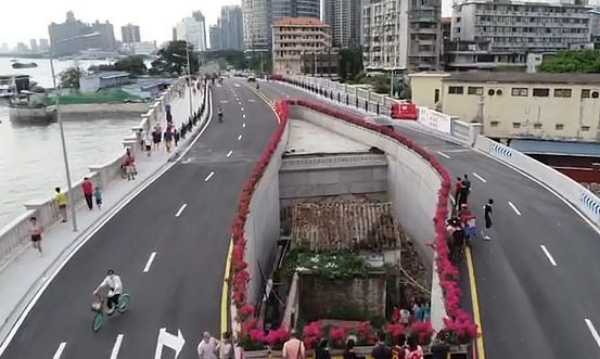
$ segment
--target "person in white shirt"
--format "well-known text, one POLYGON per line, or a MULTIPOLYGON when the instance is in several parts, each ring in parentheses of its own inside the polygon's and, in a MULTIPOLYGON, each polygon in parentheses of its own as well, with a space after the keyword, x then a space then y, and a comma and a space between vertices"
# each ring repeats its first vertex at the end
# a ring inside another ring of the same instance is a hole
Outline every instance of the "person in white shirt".
POLYGON ((198 357, 200 359, 218 359, 217 356, 219 342, 211 336, 209 332, 203 332, 203 338, 198 345, 197 349, 198 357))
POLYGON ((107 270, 107 275, 98 287, 94 290, 93 294, 101 297, 105 294, 107 301, 107 305, 109 310, 108 314, 112 314, 114 312, 114 308, 119 302, 119 298, 123 291, 123 285, 120 277, 111 269, 107 270))

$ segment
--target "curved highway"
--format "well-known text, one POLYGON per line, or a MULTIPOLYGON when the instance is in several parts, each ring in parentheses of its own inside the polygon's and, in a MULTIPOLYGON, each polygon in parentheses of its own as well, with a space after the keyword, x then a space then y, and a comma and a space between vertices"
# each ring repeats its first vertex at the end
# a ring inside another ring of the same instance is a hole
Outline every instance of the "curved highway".
MULTIPOLYGON (((455 178, 468 173, 472 183, 472 193, 469 200, 482 224, 484 202, 491 197, 495 201, 493 217, 494 225, 490 232, 491 242, 479 240, 472 244, 486 356, 489 359, 528 358, 562 359, 574 356, 582 358, 600 358, 600 306, 597 301, 600 296, 600 238, 598 232, 568 205, 541 185, 518 172, 482 154, 407 127, 400 125, 395 128, 435 154, 455 178)), ((261 81, 261 92, 271 99, 286 96, 330 103, 304 91, 286 84, 261 81)))
POLYGON ((161 355, 155 357, 160 329, 165 328, 167 335, 162 336, 161 342, 177 346, 182 343, 177 337, 179 329, 185 341, 178 359, 198 358, 195 349, 202 332, 207 330, 219 337, 220 325, 220 303, 226 254, 228 249, 230 228, 237 205, 240 190, 277 124, 274 114, 268 106, 245 87, 226 81, 222 87, 215 87, 213 104, 224 108, 224 123, 213 120, 202 136, 182 159, 137 196, 98 231, 62 269, 39 299, 14 336, 1 359, 63 359, 174 358, 174 350, 166 348, 161 355), (113 315, 98 333, 91 333, 91 293, 104 277, 107 268, 114 268, 122 277, 125 288, 132 296, 129 311, 123 315, 113 315))

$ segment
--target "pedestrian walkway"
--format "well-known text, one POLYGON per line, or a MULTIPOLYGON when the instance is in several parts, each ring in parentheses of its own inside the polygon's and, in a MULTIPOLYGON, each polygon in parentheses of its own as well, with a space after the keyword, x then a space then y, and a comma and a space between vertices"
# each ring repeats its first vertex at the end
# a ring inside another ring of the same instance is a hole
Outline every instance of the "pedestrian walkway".
MULTIPOLYGON (((130 181, 119 178, 113 180, 103 190, 103 205, 101 210, 95 207, 90 211, 84 202, 78 203, 76 212, 77 216, 78 232, 73 231, 71 214, 69 210, 69 221, 65 223, 58 222, 44 229, 42 236, 42 256, 29 245, 0 269, 0 286, 2 293, 0 300, 0 345, 20 315, 38 291, 48 284, 50 278, 81 245, 115 213, 163 172, 169 168, 169 160, 173 154, 188 144, 198 128, 202 128, 204 124, 198 123, 193 132, 187 135, 186 140, 179 141, 179 147, 168 154, 163 142, 159 151, 153 152, 151 156, 138 152, 136 159, 137 175, 135 180, 130 181)), ((176 98, 171 104, 174 125, 179 128, 181 124, 188 121, 190 109, 189 104, 189 92, 186 90, 182 97, 176 98)), ((194 105, 201 105, 199 90, 194 98, 194 105)), ((162 119, 161 127, 166 128, 166 119, 162 119)), ((49 196, 53 194, 49 188, 49 196)))

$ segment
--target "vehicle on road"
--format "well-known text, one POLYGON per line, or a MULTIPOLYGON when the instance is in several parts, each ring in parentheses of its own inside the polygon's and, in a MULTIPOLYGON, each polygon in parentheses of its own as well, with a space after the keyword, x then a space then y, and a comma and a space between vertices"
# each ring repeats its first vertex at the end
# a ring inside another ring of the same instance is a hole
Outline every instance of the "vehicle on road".
POLYGON ((219 107, 218 110, 218 118, 219 122, 223 122, 223 111, 221 107, 219 107))
POLYGON ((92 303, 91 309, 95 313, 93 318, 92 327, 92 332, 98 332, 102 327, 106 321, 106 317, 112 315, 115 311, 122 314, 128 309, 130 299, 130 295, 127 293, 123 293, 119 296, 119 300, 117 305, 113 311, 109 310, 105 299, 100 296, 96 296, 98 300, 92 303))
POLYGON ((256 82, 256 76, 252 74, 248 76, 247 79, 248 82, 256 82))

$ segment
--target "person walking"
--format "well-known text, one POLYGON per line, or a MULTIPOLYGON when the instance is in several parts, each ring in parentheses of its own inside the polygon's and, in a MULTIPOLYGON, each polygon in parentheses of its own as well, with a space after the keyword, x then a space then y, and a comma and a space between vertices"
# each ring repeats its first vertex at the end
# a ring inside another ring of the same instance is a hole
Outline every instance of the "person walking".
POLYGON ((450 351, 450 346, 446 343, 445 342, 442 337, 442 332, 439 332, 430 348, 431 353, 432 355, 432 359, 447 359, 448 355, 450 351))
POLYGON ((374 359, 391 359, 392 355, 391 349, 385 344, 385 333, 383 332, 379 332, 378 335, 378 340, 375 346, 372 350, 371 355, 374 359))
POLYGON ((391 349, 392 355, 392 359, 405 359, 407 355, 406 338, 404 334, 400 334, 399 336, 394 338, 394 345, 391 349))
POLYGON ((456 180, 455 189, 455 193, 454 197, 455 201, 454 206, 455 210, 458 210, 460 207, 461 201, 460 197, 462 192, 463 187, 462 180, 460 177, 457 177, 456 180))
POLYGON ((144 140, 145 148, 144 148, 147 154, 147 158, 151 156, 152 148, 152 134, 147 134, 144 140))
POLYGON ((171 144, 173 140, 173 135, 172 128, 171 126, 167 126, 167 127, 164 134, 164 139, 167 152, 170 153, 171 151, 171 144))
POLYGON ((356 353, 354 348, 355 346, 355 340, 353 339, 348 339, 346 343, 346 346, 343 353, 343 359, 362 359, 356 353))
POLYGON ((102 198, 102 193, 101 188, 100 186, 96 186, 94 193, 95 200, 97 209, 101 209, 103 201, 102 198))
POLYGON ((290 337, 283 345, 282 355, 283 359, 305 359, 305 350, 304 343, 299 339, 296 331, 292 330, 290 337))
POLYGON ((135 180, 135 175, 137 175, 137 170, 135 162, 135 158, 129 148, 127 148, 126 153, 126 161, 128 166, 127 171, 128 169, 128 179, 130 175, 132 180, 135 180))
POLYGON ((328 345, 328 341, 326 338, 322 338, 318 344, 316 349, 315 350, 315 359, 331 359, 331 355, 329 351, 328 345))
POLYGON ((492 227, 492 218, 493 208, 492 208, 494 201, 490 198, 487 203, 483 206, 484 211, 485 225, 485 230, 484 230, 482 235, 484 240, 491 240, 491 238, 488 234, 488 230, 492 227))
POLYGON ((94 186, 92 182, 88 177, 84 177, 84 180, 82 184, 82 188, 85 199, 89 210, 93 210, 93 202, 94 186))
POLYGON ((227 332, 223 333, 223 338, 221 342, 219 343, 218 347, 219 359, 235 359, 235 349, 231 341, 231 334, 230 332, 227 332))
POLYGON ((30 218, 30 235, 32 243, 33 248, 37 249, 41 257, 42 253, 41 241, 42 239, 42 232, 43 230, 41 226, 37 221, 37 219, 35 216, 30 218))
POLYGON ((460 197, 461 199, 460 205, 468 203, 468 197, 470 193, 471 185, 471 183, 469 179, 467 174, 464 174, 463 178, 462 183, 463 188, 462 188, 460 197))
POLYGON ((60 187, 56 187, 55 190, 56 193, 55 198, 55 202, 59 209, 60 214, 62 218, 62 223, 66 223, 67 221, 67 208, 68 200, 66 194, 62 192, 61 191, 60 187))
POLYGON ((211 336, 209 332, 205 331, 203 334, 203 337, 197 347, 198 359, 217 359, 217 348, 219 343, 216 339, 211 336))
POLYGON ((176 147, 177 147, 180 139, 180 135, 177 129, 175 127, 173 130, 173 135, 175 146, 176 147))
POLYGON ((408 339, 408 354, 405 359, 423 359, 424 357, 422 348, 418 343, 418 337, 414 335, 411 335, 408 339))

